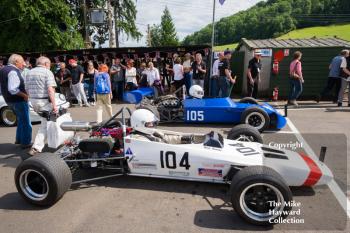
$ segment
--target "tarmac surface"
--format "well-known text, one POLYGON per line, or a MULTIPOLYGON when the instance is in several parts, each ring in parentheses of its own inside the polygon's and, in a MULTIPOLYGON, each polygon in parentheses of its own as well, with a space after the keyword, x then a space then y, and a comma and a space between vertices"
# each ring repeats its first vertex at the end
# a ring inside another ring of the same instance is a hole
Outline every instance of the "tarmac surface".
MULTIPOLYGON (((324 186, 316 188, 292 188, 295 202, 301 202, 300 215, 288 217, 292 219, 305 222, 291 224, 283 223, 268 227, 258 227, 245 223, 232 209, 228 194, 229 186, 223 185, 137 177, 118 177, 73 185, 60 201, 50 208, 40 208, 29 204, 23 200, 17 192, 14 182, 14 175, 15 169, 27 152, 13 144, 15 136, 15 128, 0 127, 0 232, 158 232, 236 232, 245 231, 258 232, 262 231, 279 232, 290 232, 303 230, 307 232, 350 232, 349 221, 349 209, 346 214, 350 198, 349 165, 348 155, 350 151, 350 107, 330 108, 326 105, 311 108, 308 104, 306 108, 301 107, 288 110, 288 126, 277 132, 267 132, 263 134, 264 144, 292 144, 298 142, 301 146, 295 150, 302 151, 311 156, 318 156, 321 146, 327 146, 326 163, 335 175, 335 181, 332 186, 324 186)), ((232 125, 214 125, 160 124, 160 128, 183 132, 205 133, 214 130, 222 133, 226 136, 232 125)), ((86 108, 80 108, 76 107, 69 110, 75 120, 96 121, 96 107, 86 108)), ((97 175, 87 172, 73 179, 77 180, 97 175)), ((113 105, 114 111, 125 105, 119 104, 113 105)), ((33 125, 33 135, 35 135, 39 125, 33 125)), ((101 176, 111 174, 102 171, 101 176)))

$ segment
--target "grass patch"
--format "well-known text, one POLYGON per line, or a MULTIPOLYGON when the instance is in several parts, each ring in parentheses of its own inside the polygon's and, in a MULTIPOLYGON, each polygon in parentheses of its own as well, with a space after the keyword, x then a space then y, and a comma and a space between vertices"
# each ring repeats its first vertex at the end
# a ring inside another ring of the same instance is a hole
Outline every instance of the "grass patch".
POLYGON ((278 39, 303 39, 316 37, 317 38, 326 38, 335 37, 350 41, 350 24, 346 24, 342 25, 338 25, 322 26, 300 29, 295 30, 288 33, 282 36, 278 37, 278 39))
MULTIPOLYGON (((290 32, 277 38, 278 39, 309 39, 314 37, 319 38, 328 38, 335 37, 350 41, 350 24, 344 24, 340 25, 320 26, 301 29, 298 29, 290 32)), ((236 48, 238 44, 239 43, 233 43, 235 44, 231 44, 216 46, 214 47, 214 51, 223 51, 227 49, 228 48, 231 50, 236 48)))
POLYGON ((216 46, 214 47, 214 51, 219 52, 221 52, 227 49, 228 48, 230 50, 232 50, 236 48, 238 44, 239 43, 233 43, 235 44, 230 44, 226 45, 216 46))

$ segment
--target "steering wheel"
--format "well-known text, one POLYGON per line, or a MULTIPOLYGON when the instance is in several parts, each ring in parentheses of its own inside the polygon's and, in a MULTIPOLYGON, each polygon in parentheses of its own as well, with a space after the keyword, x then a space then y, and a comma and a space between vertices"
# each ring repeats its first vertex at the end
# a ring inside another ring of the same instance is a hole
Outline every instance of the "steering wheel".
MULTIPOLYGON (((131 111, 129 108, 125 107, 124 107, 120 110, 108 120, 103 124, 98 127, 97 130, 101 130, 99 129, 104 128, 108 126, 115 118, 121 114, 122 114, 122 116, 124 121, 130 121, 131 111), (129 119, 125 120, 124 115, 124 110, 128 110, 127 111, 129 114, 129 119)), ((123 125, 123 123, 119 121, 116 121, 119 125, 121 128, 123 125)), ((124 123, 128 124, 126 122, 124 123)), ((131 122, 127 122, 129 123, 131 122)))

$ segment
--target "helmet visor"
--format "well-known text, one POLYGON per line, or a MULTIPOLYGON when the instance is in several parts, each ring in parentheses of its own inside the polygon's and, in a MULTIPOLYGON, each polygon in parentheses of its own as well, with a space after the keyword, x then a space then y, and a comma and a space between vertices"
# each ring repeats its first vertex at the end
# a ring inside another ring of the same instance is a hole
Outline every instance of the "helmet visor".
POLYGON ((149 128, 153 128, 156 127, 158 122, 157 121, 153 121, 151 122, 147 122, 145 123, 145 127, 149 128))

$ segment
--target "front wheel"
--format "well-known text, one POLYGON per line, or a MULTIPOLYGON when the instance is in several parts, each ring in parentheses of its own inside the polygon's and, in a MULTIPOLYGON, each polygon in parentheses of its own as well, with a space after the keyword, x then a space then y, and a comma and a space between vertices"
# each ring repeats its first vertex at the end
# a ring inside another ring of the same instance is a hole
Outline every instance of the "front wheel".
POLYGON ((44 206, 50 206, 57 202, 71 186, 72 180, 71 171, 65 162, 55 154, 43 153, 30 158, 22 162, 17 168, 15 172, 15 181, 17 190, 25 200, 35 205, 44 206))
POLYGON ((251 107, 244 110, 241 116, 241 123, 244 124, 248 124, 252 126, 261 132, 262 132, 268 128, 270 124, 270 118, 268 114, 262 109, 258 107, 251 107))
POLYGON ((249 142, 254 142, 263 143, 263 139, 259 131, 255 128, 249 125, 245 124, 240 124, 242 125, 238 125, 232 128, 228 134, 227 139, 240 141, 249 142))
POLYGON ((247 167, 239 171, 233 178, 231 184, 231 201, 234 209, 243 219, 250 223, 257 225, 274 225, 279 218, 283 219, 287 217, 289 212, 291 209, 292 193, 282 177, 277 172, 270 168, 261 166, 250 166, 252 167, 247 167))

